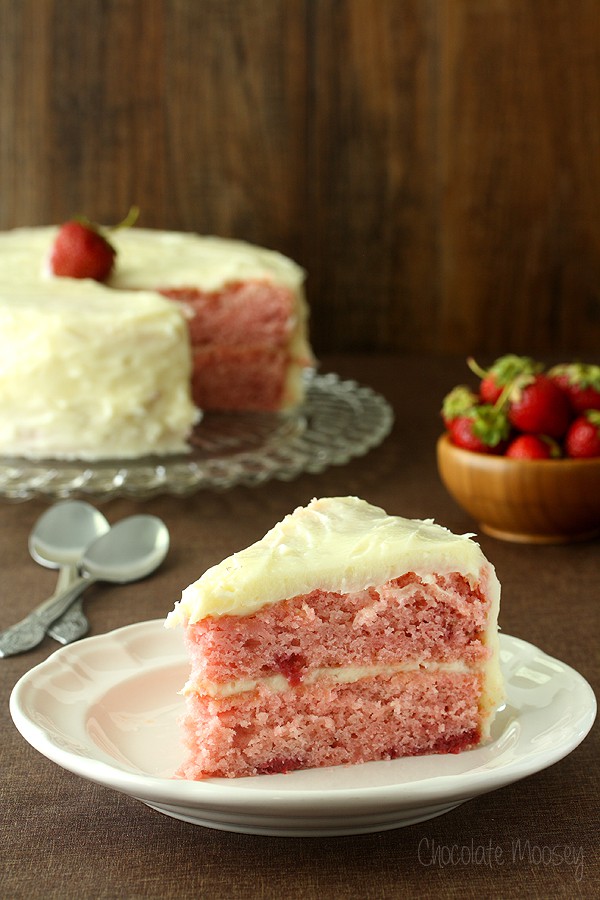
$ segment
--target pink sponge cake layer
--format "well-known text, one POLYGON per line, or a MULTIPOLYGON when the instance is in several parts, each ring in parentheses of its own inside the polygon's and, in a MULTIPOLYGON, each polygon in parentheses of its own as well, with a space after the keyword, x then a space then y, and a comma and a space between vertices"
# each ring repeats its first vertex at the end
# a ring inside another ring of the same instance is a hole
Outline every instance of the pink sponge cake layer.
POLYGON ((192 379, 192 396, 197 406, 205 410, 274 412, 290 405, 288 399, 292 396, 289 390, 290 361, 286 350, 265 345, 229 346, 196 346, 192 351, 193 368, 192 379))
POLYGON ((414 660, 419 662, 464 660, 474 664, 489 657, 490 650, 483 642, 490 606, 489 596, 477 584, 473 589, 458 572, 426 584, 412 572, 404 577, 361 592, 344 594, 315 590, 310 594, 283 601, 249 616, 210 617, 188 626, 186 633, 186 643, 192 666, 191 679, 222 683, 238 678, 259 678, 281 672, 291 679, 295 671, 299 680, 308 672, 319 667, 380 664, 393 665, 399 660, 414 660))
POLYGON ((166 624, 182 624, 192 671, 185 687, 186 711, 182 727, 188 756, 179 774, 192 780, 214 776, 234 777, 386 759, 415 754, 459 752, 488 739, 491 721, 503 695, 498 660, 497 619, 500 590, 493 568, 469 536, 457 536, 431 522, 394 517, 356 497, 319 499, 289 515, 260 541, 209 570, 185 591, 166 624))
POLYGON ((231 282, 212 292, 190 287, 164 288, 160 291, 164 296, 181 304, 186 314, 193 355, 192 395, 195 403, 204 410, 275 411, 292 406, 299 401, 299 372, 313 362, 299 328, 296 294, 290 287, 265 281, 252 280, 244 282, 231 282))
POLYGON ((296 686, 291 703, 288 691, 276 692, 262 686, 237 696, 217 699, 204 695, 192 694, 183 724, 185 741, 189 755, 179 774, 193 780, 218 776, 230 777, 284 772, 302 768, 350 764, 429 753, 454 753, 477 745, 481 738, 479 699, 481 692, 481 676, 444 672, 416 672, 365 677, 353 683, 339 683, 323 678, 317 683, 296 686))
POLYGON ((190 310, 189 327, 191 341, 194 346, 210 344, 243 345, 250 343, 264 343, 285 345, 293 331, 295 303, 294 294, 289 288, 264 281, 232 282, 215 291, 204 291, 195 287, 165 288, 160 291, 166 297, 185 303, 190 310))

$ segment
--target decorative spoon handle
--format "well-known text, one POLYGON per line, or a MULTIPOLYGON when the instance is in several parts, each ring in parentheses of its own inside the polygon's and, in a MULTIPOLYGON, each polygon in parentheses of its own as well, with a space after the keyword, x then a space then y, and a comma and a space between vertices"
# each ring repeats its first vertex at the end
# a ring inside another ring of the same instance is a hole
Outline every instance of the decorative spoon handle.
POLYGON ((0 657, 6 657, 20 653, 33 648, 42 641, 50 625, 70 607, 88 585, 95 580, 88 577, 80 577, 69 589, 48 599, 37 607, 21 621, 0 633, 0 657))
POLYGON ((49 629, 47 634, 55 640, 64 645, 71 643, 84 637, 89 632, 89 622, 83 610, 81 599, 77 599, 73 604, 49 629))
MULTIPOLYGON (((77 640, 85 636, 89 630, 89 623, 83 609, 81 597, 79 598, 51 625, 47 632, 50 637, 64 645, 77 640)), ((60 570, 57 585, 57 593, 70 586, 77 578, 77 566, 63 566, 60 570)))

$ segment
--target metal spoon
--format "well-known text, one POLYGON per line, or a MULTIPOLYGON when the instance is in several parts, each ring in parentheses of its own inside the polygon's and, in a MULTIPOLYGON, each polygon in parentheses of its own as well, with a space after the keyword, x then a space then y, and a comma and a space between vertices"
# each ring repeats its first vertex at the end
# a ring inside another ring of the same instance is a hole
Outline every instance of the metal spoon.
POLYGON ((169 545, 169 534, 165 524, 156 517, 148 515, 135 515, 120 521, 88 547, 80 561, 80 575, 70 588, 41 604, 20 622, 0 633, 0 657, 7 657, 33 648, 42 641, 49 626, 66 611, 86 588, 97 581, 104 581, 122 584, 141 579, 155 570, 165 558, 169 545))
MULTIPOLYGON (((110 526, 104 515, 87 502, 76 500, 65 500, 55 504, 42 515, 35 525, 29 537, 29 550, 32 557, 41 564, 50 568, 59 568, 59 575, 54 596, 56 596, 75 581, 78 575, 77 565, 85 550, 95 539, 109 530, 110 526)), ((89 629, 89 623, 83 611, 81 600, 76 600, 73 604, 48 630, 48 634, 60 643, 67 644, 84 636, 89 629)))

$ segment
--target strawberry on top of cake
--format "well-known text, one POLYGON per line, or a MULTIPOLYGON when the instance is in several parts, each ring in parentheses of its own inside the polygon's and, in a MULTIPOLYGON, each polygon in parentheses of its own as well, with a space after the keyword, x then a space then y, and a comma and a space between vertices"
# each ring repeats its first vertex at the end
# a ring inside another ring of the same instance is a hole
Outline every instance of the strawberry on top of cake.
POLYGON ((182 625, 192 670, 183 691, 186 701, 183 732, 188 754, 179 774, 192 779, 219 776, 233 777, 432 753, 456 752, 474 747, 489 737, 491 721, 503 695, 498 658, 497 620, 500 590, 494 570, 470 536, 458 536, 431 522, 394 517, 356 497, 317 499, 282 519, 264 538, 213 567, 183 592, 182 598, 167 618, 167 627, 182 625))

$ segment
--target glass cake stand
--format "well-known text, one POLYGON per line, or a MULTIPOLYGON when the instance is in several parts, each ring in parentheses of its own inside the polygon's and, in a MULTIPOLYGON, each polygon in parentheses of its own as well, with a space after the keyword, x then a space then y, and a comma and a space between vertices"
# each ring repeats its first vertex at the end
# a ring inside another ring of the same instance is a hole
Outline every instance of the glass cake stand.
POLYGON ((270 479, 290 480, 302 473, 320 473, 329 466, 345 464, 351 459, 365 454, 384 440, 393 425, 393 413, 386 400, 371 389, 330 373, 312 375, 308 382, 306 400, 301 410, 292 414, 232 413, 207 413, 194 431, 190 453, 167 457, 147 457, 133 460, 69 461, 0 458, 0 497, 12 500, 26 500, 38 497, 57 498, 80 496, 147 498, 159 494, 189 495, 203 488, 226 489, 239 484, 258 485, 270 479))

